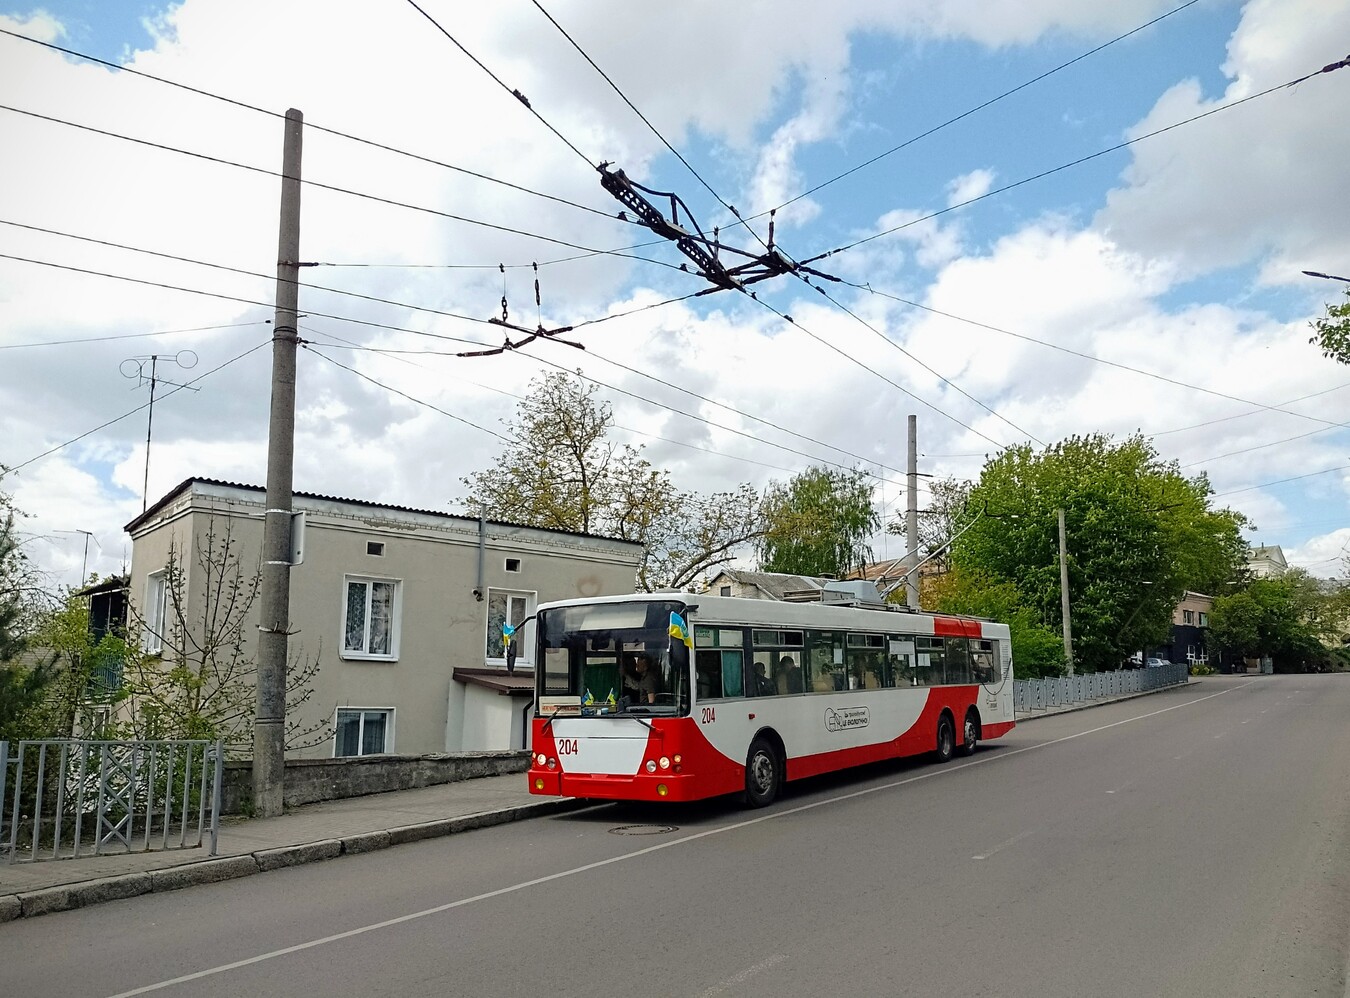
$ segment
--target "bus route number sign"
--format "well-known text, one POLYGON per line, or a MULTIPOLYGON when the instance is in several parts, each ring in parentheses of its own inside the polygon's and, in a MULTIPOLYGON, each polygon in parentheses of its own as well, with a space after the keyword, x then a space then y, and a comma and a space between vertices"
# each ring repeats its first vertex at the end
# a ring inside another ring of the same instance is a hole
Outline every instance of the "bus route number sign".
POLYGON ((701 724, 709 724, 715 722, 715 709, 712 707, 702 707, 701 724))
POLYGON ((557 750, 559 755, 577 755, 579 750, 578 743, 578 739, 574 738, 562 738, 557 740, 556 744, 557 750))

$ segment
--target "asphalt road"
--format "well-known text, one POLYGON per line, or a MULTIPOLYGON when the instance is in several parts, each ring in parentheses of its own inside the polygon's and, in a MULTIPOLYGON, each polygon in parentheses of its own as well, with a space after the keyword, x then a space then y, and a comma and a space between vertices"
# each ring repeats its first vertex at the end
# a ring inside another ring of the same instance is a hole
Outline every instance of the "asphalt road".
POLYGON ((748 812, 729 800, 688 806, 611 805, 188 890, 0 925, 0 993, 17 996, 469 995, 726 996, 866 995, 1061 996, 1345 996, 1350 924, 1350 676, 1208 678, 1184 689, 1037 721, 947 767, 915 760, 808 782, 765 811, 748 812))

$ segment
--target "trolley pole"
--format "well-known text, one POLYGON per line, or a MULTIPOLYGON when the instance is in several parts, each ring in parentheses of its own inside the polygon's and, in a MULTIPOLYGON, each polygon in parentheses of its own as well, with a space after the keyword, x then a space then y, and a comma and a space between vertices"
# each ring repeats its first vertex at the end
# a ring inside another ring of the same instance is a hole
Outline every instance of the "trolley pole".
POLYGON ((303 121, 302 112, 291 108, 286 114, 278 252, 261 589, 253 766, 254 803, 258 817, 270 817, 282 814, 284 782, 285 726, 285 695, 288 647, 294 440, 295 389, 297 344, 301 158, 303 121))

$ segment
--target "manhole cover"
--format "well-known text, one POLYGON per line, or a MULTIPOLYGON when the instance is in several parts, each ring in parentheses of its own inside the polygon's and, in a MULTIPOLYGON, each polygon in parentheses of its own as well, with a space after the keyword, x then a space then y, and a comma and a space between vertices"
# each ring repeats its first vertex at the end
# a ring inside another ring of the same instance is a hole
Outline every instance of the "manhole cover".
POLYGON ((660 824, 636 824, 616 827, 610 830, 611 834, 626 835, 650 835, 670 833, 678 830, 676 826, 660 824))

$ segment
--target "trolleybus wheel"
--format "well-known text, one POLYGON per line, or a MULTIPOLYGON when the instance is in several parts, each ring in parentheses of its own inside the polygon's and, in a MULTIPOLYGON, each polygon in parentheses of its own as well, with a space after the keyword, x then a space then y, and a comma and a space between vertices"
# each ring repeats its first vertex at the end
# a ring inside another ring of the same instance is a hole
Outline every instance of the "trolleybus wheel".
POLYGON ((936 749, 936 758, 939 763, 945 763, 951 760, 955 751, 955 737, 953 724, 949 715, 943 714, 939 721, 937 728, 936 749))
POLYGON ((979 740, 980 732, 980 725, 977 713, 973 708, 966 713, 963 733, 964 739, 960 749, 962 754, 968 756, 974 753, 979 740))
POLYGON ((756 738, 751 746, 747 757, 745 779, 745 792, 747 803, 753 807, 763 807, 769 805, 776 798, 781 780, 780 765, 779 758, 772 744, 765 738, 756 738))

